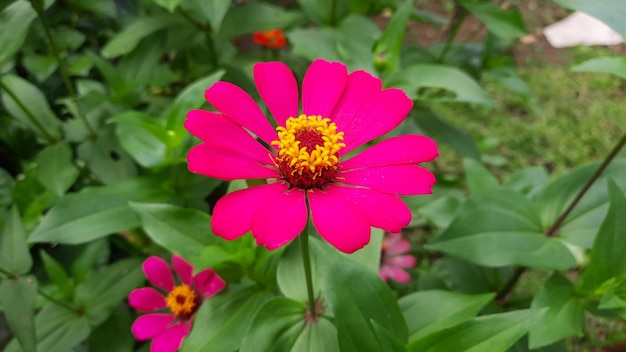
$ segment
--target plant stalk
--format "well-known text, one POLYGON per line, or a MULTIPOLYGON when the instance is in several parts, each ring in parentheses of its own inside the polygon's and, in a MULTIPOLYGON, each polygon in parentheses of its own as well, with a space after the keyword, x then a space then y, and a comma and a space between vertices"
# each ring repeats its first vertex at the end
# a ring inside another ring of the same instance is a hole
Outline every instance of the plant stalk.
MULTIPOLYGON (((51 302, 68 309, 74 312, 76 311, 76 309, 70 305, 55 298, 49 295, 43 291, 38 287, 37 286, 37 291, 41 296, 45 298, 51 302)), ((12 280, 16 279, 20 276, 18 275, 13 273, 3 268, 0 268, 0 273, 8 277, 8 278, 12 280)))
POLYGON ((330 25, 334 27, 335 26, 337 25, 336 13, 337 11, 337 0, 332 0, 331 5, 330 21, 330 25))
POLYGON ((14 101, 18 106, 26 115, 30 121, 42 134, 46 138, 50 144, 55 144, 58 140, 47 131, 34 115, 19 98, 14 92, 7 87, 5 83, 0 80, 0 88, 6 92, 14 101))
MULTIPOLYGON (((608 166, 626 144, 626 132, 609 153, 602 163, 581 189, 576 196, 554 223, 546 232, 547 237, 554 237, 560 227, 566 219, 567 217, 576 206, 590 188, 601 175, 608 166)), ((497 302, 505 298, 508 293, 512 291, 523 274, 528 269, 525 267, 517 267, 512 275, 504 286, 499 290, 494 299, 497 302)))
POLYGON ((468 14, 468 11, 464 8, 457 4, 456 3, 456 7, 452 26, 444 47, 437 61, 440 62, 444 62, 447 55, 464 21, 468 14))
POLYGON ((69 94, 76 104, 79 119, 81 119, 85 126, 92 136, 96 136, 96 132, 91 126, 85 116, 80 113, 80 107, 78 103, 78 96, 69 78, 64 60, 60 54, 55 42, 52 36, 49 23, 48 22, 47 17, 43 9, 36 6, 33 6, 37 13, 43 25, 44 31, 59 67, 59 71, 65 86, 69 94))
POLYGON ((309 247, 309 239, 311 223, 310 218, 306 230, 302 232, 299 237, 299 241, 305 275, 307 287, 307 292, 309 304, 309 309, 310 313, 313 318, 317 316, 315 304, 315 298, 312 280, 311 265, 309 247))

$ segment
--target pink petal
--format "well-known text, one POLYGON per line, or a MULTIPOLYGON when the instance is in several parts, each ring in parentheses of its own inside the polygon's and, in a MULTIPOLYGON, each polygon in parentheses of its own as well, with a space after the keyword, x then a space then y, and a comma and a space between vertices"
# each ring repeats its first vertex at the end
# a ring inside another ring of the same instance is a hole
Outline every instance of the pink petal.
POLYGON ((344 199, 349 201, 356 206, 367 215, 370 225, 375 227, 394 232, 400 231, 410 223, 411 217, 411 211, 401 199, 395 196, 370 189, 333 185, 325 187, 325 192, 331 196, 344 199))
POLYGON ((183 258, 173 253, 172 258, 172 265, 178 276, 183 283, 190 286, 192 282, 193 266, 189 263, 183 258))
POLYGON ((227 82, 220 81, 211 86, 205 93, 205 99, 230 120, 254 133, 260 138, 270 145, 272 141, 277 139, 277 134, 256 103, 244 90, 237 86, 227 82))
POLYGON ((174 352, 178 350, 182 345, 183 340, 189 333, 191 329, 191 324, 185 324, 181 322, 169 328, 159 335, 154 339, 151 345, 150 352, 174 352))
POLYGON ((384 275, 389 278, 397 282, 404 284, 408 283, 411 279, 411 276, 405 271, 395 267, 385 266, 380 269, 380 271, 384 272, 384 275))
POLYGON ((272 250, 284 245, 299 235, 304 229, 307 223, 308 213, 305 201, 305 192, 299 189, 295 188, 291 190, 269 199, 258 208, 252 219, 252 233, 255 238, 258 245, 263 245, 272 250))
POLYGON ((154 337, 162 333, 175 319, 175 315, 171 314, 160 314, 148 314, 138 317, 131 326, 131 332, 137 340, 146 340, 154 337))
POLYGON ((381 267, 378 272, 379 275, 382 280, 386 282, 387 280, 388 282, 388 277, 386 271, 387 270, 383 268, 385 267, 381 267))
POLYGON ((411 268, 415 267, 416 263, 416 259, 414 256, 410 255, 404 255, 400 256, 388 256, 383 260, 386 265, 399 267, 404 268, 411 268))
POLYGON ((220 276, 211 269, 205 269, 194 276, 194 285, 196 290, 206 299, 214 295, 225 287, 226 283, 220 276))
POLYGON ((302 110, 305 115, 320 115, 325 118, 330 116, 343 93, 347 82, 347 70, 346 66, 338 62, 329 62, 317 58, 309 67, 304 77, 302 87, 302 110))
POLYGON ((261 97, 279 125, 284 126, 286 120, 290 117, 298 117, 298 101, 299 95, 297 82, 292 72, 286 65, 281 62, 261 62, 254 65, 254 78, 257 89, 261 97))
POLYGON ((398 126, 405 118, 411 110, 413 102, 402 90, 396 89, 386 89, 372 96, 362 104, 352 117, 346 117, 346 120, 352 123, 343 127, 345 147, 341 150, 344 155, 367 142, 383 135, 398 126))
POLYGON ((159 257, 155 256, 151 256, 145 260, 142 266, 145 274, 148 280, 151 284, 168 292, 172 290, 174 286, 174 280, 168 264, 165 260, 159 257))
POLYGON ((353 117, 363 103, 381 90, 382 84, 381 80, 362 70, 358 70, 349 74, 345 90, 341 98, 330 117, 332 121, 336 123, 339 131, 352 130, 354 122, 353 117))
POLYGON ((237 191, 230 193, 219 199, 213 210, 211 222, 214 234, 218 235, 228 240, 232 240, 241 236, 250 230, 252 226, 252 218, 254 214, 264 201, 270 198, 286 192, 288 188, 288 184, 281 182, 278 182, 270 184, 257 186, 237 191))
MULTIPOLYGON (((192 148, 187 155, 188 167, 189 171, 195 173, 210 177, 226 180, 230 180, 254 178, 275 178, 279 177, 278 170, 273 167, 263 165, 253 158, 252 154, 242 153, 237 151, 227 146, 221 145, 214 145, 203 143, 192 148)), ((268 162, 271 160, 268 155, 268 162)))
POLYGON ((369 243, 370 237, 370 227, 367 215, 361 209, 350 202, 332 194, 317 190, 308 193, 309 203, 311 211, 313 223, 321 236, 332 245, 342 252, 348 253, 352 253, 369 243))
POLYGON ((366 149, 355 156, 341 163, 343 170, 347 170, 378 166, 409 164, 415 164, 432 160, 436 158, 439 154, 436 143, 431 139, 425 136, 417 135, 404 135, 386 139, 371 147, 366 149))
POLYGON ((153 288, 148 287, 146 288, 134 289, 129 295, 129 302, 130 306, 137 310, 147 312, 158 310, 166 308, 166 302, 164 296, 153 288))
POLYGON ((192 110, 187 115, 187 119, 185 122, 185 128, 208 145, 227 147, 241 154, 247 154, 249 158, 265 164, 273 164, 273 160, 269 158, 269 151, 247 131, 242 127, 222 115, 202 110, 192 110))
POLYGON ((410 242, 403 237, 400 233, 393 233, 386 236, 384 240, 387 245, 387 247, 385 251, 386 255, 394 255, 407 253, 411 250, 411 246, 410 242))
POLYGON ((342 183, 367 187, 386 193, 402 195, 431 194, 436 180, 434 176, 430 171, 415 165, 394 165, 361 169, 338 173, 337 177, 342 183))

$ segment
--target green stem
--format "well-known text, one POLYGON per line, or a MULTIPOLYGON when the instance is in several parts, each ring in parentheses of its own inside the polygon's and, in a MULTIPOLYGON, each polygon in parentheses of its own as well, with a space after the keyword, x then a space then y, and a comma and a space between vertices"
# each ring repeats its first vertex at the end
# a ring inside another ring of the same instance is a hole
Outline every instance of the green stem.
MULTIPOLYGON (((551 227, 546 232, 547 237, 554 237, 560 227, 571 212, 576 206, 590 188, 597 180, 623 147, 626 145, 626 132, 615 146, 609 153, 602 163, 595 172, 589 179, 583 187, 561 215, 557 219, 551 227)), ((503 299, 512 291, 523 274, 528 269, 525 267, 517 267, 512 275, 504 286, 498 292, 495 297, 496 302, 503 299)))
POLYGON ((216 70, 219 66, 219 63, 216 52, 215 45, 213 38, 213 31, 210 25, 199 22, 192 17, 187 11, 180 7, 179 6, 178 10, 181 15, 188 21, 199 29, 204 32, 207 40, 207 43, 210 54, 210 60, 216 70))
POLYGON ((331 6, 330 21, 330 25, 334 27, 335 25, 336 27, 336 16, 337 0, 332 0, 331 6))
MULTIPOLYGON (((41 296, 54 303, 58 305, 68 309, 72 311, 76 311, 76 309, 68 304, 59 300, 58 300, 44 292, 38 287, 37 286, 37 291, 41 296)), ((6 276, 11 280, 16 279, 20 276, 7 270, 3 268, 0 268, 0 273, 5 275, 6 276)))
POLYGON ((76 104, 79 120, 80 118, 92 136, 96 136, 95 130, 91 126, 85 116, 80 113, 80 107, 78 103, 78 96, 69 78, 69 76, 66 70, 66 65, 64 60, 61 56, 51 33, 50 26, 48 22, 47 17, 43 9, 36 6, 33 6, 37 13, 42 23, 45 34, 58 64, 60 73, 65 86, 69 94, 76 104))
POLYGON ((55 144, 57 141, 57 139, 49 133, 37 119, 34 115, 19 98, 12 90, 11 91, 1 79, 0 82, 0 88, 6 92, 11 97, 21 110, 25 113, 27 117, 30 121, 44 136, 48 140, 50 144, 55 144))
POLYGON ((315 305, 315 299, 312 281, 311 266, 310 256, 309 249, 309 239, 311 223, 310 219, 307 225, 307 229, 300 234, 299 240, 306 280, 309 305, 309 310, 312 318, 317 316, 315 305))
POLYGON ((437 61, 440 62, 444 62, 447 55, 460 29, 460 28, 468 14, 468 11, 464 8, 457 4, 456 7, 455 14, 453 20, 453 24, 445 45, 437 61))

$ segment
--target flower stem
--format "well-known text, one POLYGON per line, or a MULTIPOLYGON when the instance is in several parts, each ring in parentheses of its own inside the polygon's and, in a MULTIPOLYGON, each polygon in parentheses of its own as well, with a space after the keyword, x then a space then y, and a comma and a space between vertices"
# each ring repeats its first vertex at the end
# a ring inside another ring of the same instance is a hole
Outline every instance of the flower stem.
POLYGON ((78 96, 69 78, 64 60, 61 56, 54 40, 51 34, 50 26, 45 13, 43 7, 33 6, 37 13, 42 23, 44 30, 46 36, 59 67, 59 71, 65 86, 69 94, 76 104, 79 119, 81 119, 89 132, 90 132, 92 139, 96 137, 96 133, 84 115, 80 113, 80 107, 78 103, 78 96))
POLYGON ((54 144, 58 141, 54 136, 49 133, 37 119, 35 116, 26 106, 12 90, 0 79, 0 88, 6 92, 14 101, 18 106, 25 114, 30 121, 42 134, 46 138, 50 144, 54 144))
MULTIPOLYGON (((554 237, 560 227, 567 217, 576 206, 590 188, 601 175, 611 162, 615 158, 619 152, 626 144, 626 132, 615 146, 609 153, 602 163, 581 189, 576 196, 554 223, 546 232, 547 237, 554 237)), ((497 293, 494 299, 497 302, 505 298, 509 292, 513 290, 522 275, 527 269, 526 267, 517 267, 507 282, 497 293)))
MULTIPOLYGON (((37 287, 37 293, 51 302, 75 312, 77 311, 74 307, 49 295, 40 289, 40 287, 37 287)), ((11 280, 15 280, 16 279, 20 276, 7 270, 3 268, 0 268, 0 273, 6 276, 11 280)))
POLYGON ((334 27, 335 26, 337 25, 336 20, 337 4, 337 0, 332 0, 331 5, 330 21, 330 25, 334 27))
POLYGON ((468 11, 464 8, 457 4, 456 7, 452 26, 444 47, 437 61, 440 62, 445 62, 445 59, 460 29, 460 28, 468 14, 468 11))
POLYGON ((316 317, 315 299, 312 280, 311 267, 310 255, 309 248, 309 239, 311 224, 310 218, 306 230, 302 232, 299 238, 299 242, 302 256, 305 275, 307 287, 307 291, 309 304, 309 310, 312 317, 316 317))

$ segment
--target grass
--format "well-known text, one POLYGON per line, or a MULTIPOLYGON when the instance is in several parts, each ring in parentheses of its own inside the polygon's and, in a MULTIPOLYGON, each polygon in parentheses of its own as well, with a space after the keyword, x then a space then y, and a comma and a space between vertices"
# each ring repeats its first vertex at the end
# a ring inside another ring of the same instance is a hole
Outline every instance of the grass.
MULTIPOLYGON (((568 67, 553 67, 542 65, 533 65, 520 68, 519 73, 528 86, 540 111, 536 114, 531 113, 521 97, 503 89, 495 82, 485 82, 486 89, 498 103, 497 108, 470 107, 463 105, 437 105, 435 111, 448 121, 470 133, 476 140, 490 167, 497 175, 505 177, 515 170, 532 166, 544 166, 549 172, 559 174, 579 165, 603 159, 626 130, 626 81, 608 74, 580 73, 569 72, 568 67)), ((442 158, 446 170, 459 170, 461 165, 459 159, 442 158)))

